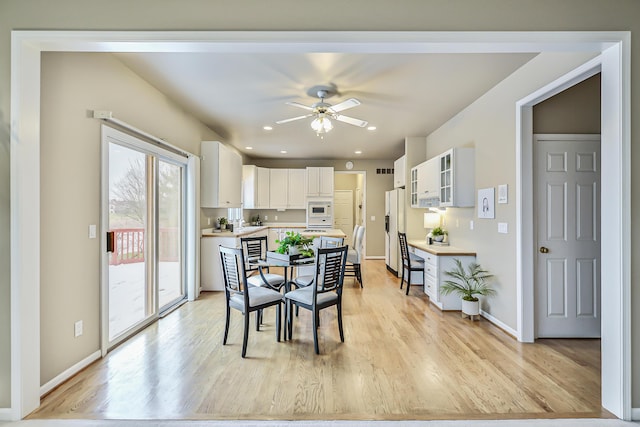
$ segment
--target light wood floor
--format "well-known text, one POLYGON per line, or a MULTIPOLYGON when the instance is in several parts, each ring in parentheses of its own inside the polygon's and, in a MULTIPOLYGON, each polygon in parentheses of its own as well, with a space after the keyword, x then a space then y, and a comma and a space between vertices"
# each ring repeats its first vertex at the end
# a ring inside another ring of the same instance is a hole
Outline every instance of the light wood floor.
POLYGON ((228 345, 222 346, 225 306, 223 293, 205 293, 200 300, 185 305, 132 338, 43 398, 41 407, 29 418, 142 419, 381 419, 455 419, 611 417, 600 405, 600 340, 541 340, 534 344, 522 344, 484 319, 474 322, 463 320, 458 312, 441 312, 431 304, 418 285, 413 287, 408 298, 399 288, 399 280, 385 270, 384 261, 370 260, 364 264, 364 290, 348 278, 345 286, 343 311, 345 342, 340 343, 334 309, 323 310, 319 334, 321 356, 314 355, 310 314, 303 309, 294 324, 294 341, 277 343, 275 339, 275 310, 266 310, 262 330, 256 333, 253 315, 246 359, 241 359, 242 315, 233 311, 228 345))

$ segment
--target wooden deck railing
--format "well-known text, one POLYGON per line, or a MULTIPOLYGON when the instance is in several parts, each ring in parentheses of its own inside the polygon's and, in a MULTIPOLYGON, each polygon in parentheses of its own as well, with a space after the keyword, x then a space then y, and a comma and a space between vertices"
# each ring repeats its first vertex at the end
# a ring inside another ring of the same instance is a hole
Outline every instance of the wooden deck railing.
MULTIPOLYGON (((145 238, 144 229, 140 228, 124 228, 122 229, 113 229, 114 235, 114 252, 112 252, 109 261, 109 265, 115 265, 144 262, 145 260, 145 238)), ((159 261, 179 261, 180 251, 178 228, 172 227, 159 229, 159 261)))

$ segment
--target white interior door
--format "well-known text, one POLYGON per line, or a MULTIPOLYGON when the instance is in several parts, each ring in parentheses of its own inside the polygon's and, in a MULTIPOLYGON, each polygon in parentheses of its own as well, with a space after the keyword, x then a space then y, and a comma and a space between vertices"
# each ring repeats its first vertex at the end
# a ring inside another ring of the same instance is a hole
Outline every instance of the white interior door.
POLYGON ((591 135, 535 135, 534 139, 536 184, 535 197, 537 204, 537 243, 536 292, 535 297, 537 337, 600 337, 601 324, 600 303, 600 137, 591 135))
POLYGON ((353 190, 336 190, 334 193, 334 228, 342 230, 346 235, 345 241, 348 245, 353 239, 354 215, 353 190))

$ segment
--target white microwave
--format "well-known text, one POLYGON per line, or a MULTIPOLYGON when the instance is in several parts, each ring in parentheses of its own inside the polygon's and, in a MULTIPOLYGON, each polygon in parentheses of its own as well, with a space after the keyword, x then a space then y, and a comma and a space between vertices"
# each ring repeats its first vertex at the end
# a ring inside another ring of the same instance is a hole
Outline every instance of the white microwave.
POLYGON ((308 202, 307 214, 309 218, 327 217, 331 217, 331 202, 308 202))

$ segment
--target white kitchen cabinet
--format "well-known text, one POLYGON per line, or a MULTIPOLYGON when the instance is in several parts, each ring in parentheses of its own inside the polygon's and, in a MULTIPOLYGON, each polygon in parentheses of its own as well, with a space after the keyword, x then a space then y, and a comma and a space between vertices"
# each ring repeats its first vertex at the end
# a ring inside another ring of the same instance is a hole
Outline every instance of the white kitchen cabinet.
POLYGON ((272 209, 286 209, 288 202, 288 190, 289 176, 288 169, 270 169, 270 194, 269 207, 272 209))
POLYGON ((219 246, 236 247, 236 237, 201 237, 201 256, 200 265, 201 272, 200 276, 201 282, 201 287, 203 291, 220 291, 224 290, 224 281, 219 251, 219 246))
POLYGON ((394 161, 394 188, 404 188, 406 185, 406 156, 404 155, 398 159, 394 161))
POLYGON ((216 141, 202 141, 201 146, 201 207, 208 208, 234 208, 241 207, 242 199, 242 159, 240 155, 220 142, 216 141))
POLYGON ((440 288, 443 282, 451 278, 444 273, 455 268, 455 259, 459 259, 466 270, 471 262, 475 262, 475 256, 465 255, 435 255, 417 248, 412 251, 418 256, 424 259, 425 263, 424 276, 424 291, 429 297, 432 303, 442 310, 461 310, 461 297, 455 294, 441 295, 440 288))
POLYGON ((269 207, 272 209, 306 209, 305 202, 305 181, 306 169, 270 169, 270 186, 269 207))
POLYGON ((440 207, 471 207, 475 206, 475 148, 454 148, 445 152, 439 156, 440 194, 440 207))
POLYGON ((306 203, 305 184, 307 172, 305 169, 288 169, 288 176, 287 203, 287 208, 292 209, 306 209, 306 203))
POLYGON ((200 273, 202 291, 220 291, 224 290, 224 280, 219 251, 219 245, 230 247, 241 247, 240 237, 256 237, 268 235, 268 230, 264 229, 253 233, 242 236, 214 237, 201 237, 201 275, 200 273))
POLYGON ((307 167, 306 171, 307 185, 306 193, 307 197, 324 197, 333 198, 334 188, 334 167, 307 167))
POLYGON ((242 180, 243 184, 243 208, 250 209, 268 209, 270 206, 270 170, 262 167, 258 167, 254 165, 244 165, 242 168, 243 172, 243 176, 242 180))
POLYGON ((436 207, 440 206, 440 188, 439 184, 440 176, 439 166, 440 160, 439 156, 424 162, 411 169, 411 207, 416 208, 423 208, 436 207))

